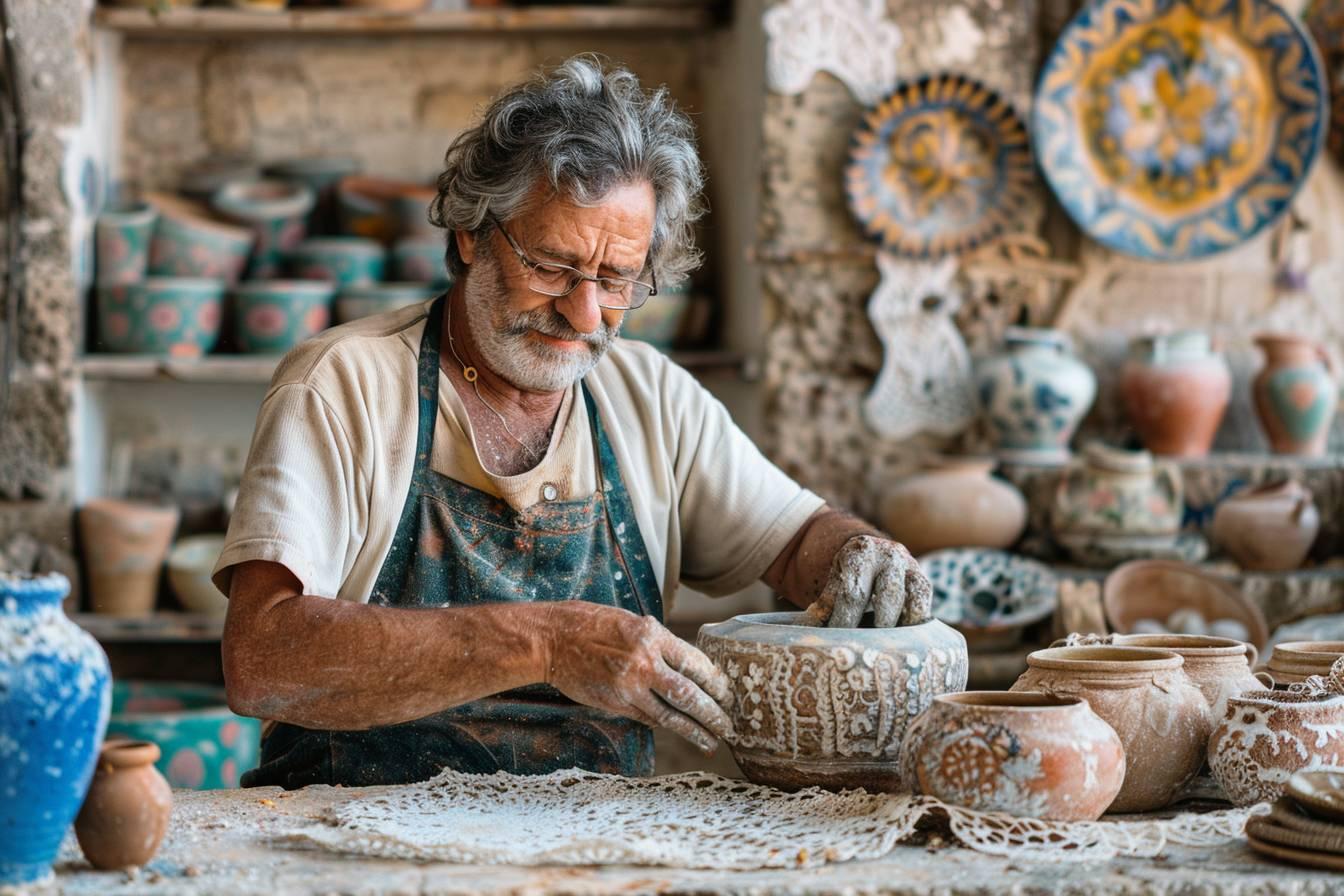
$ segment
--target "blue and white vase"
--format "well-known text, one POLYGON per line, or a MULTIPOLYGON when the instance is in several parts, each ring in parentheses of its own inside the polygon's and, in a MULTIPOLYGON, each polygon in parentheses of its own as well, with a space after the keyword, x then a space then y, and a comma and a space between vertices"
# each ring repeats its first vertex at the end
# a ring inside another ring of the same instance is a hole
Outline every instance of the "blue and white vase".
POLYGON ((69 580, 58 574, 32 576, 0 572, 0 888, 35 883, 48 877, 59 848, 85 797, 108 721, 110 705, 110 672, 107 657, 96 641, 63 614, 62 599, 69 593, 69 580))
POLYGON ((1071 354, 1067 337, 1059 331, 1041 328, 1010 327, 1005 333, 1003 352, 983 360, 976 368, 976 382, 982 407, 995 437, 997 452, 1005 461, 1056 465, 1068 461, 1070 440, 1095 399, 1097 385, 1095 376, 1089 367, 1071 354))

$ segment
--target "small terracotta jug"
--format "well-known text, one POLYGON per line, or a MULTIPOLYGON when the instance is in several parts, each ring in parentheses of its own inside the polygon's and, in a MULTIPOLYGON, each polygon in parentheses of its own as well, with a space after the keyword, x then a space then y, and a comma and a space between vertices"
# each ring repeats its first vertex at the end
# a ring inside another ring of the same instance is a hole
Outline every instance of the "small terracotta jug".
POLYGON ((164 507, 110 499, 95 499, 84 504, 79 510, 79 525, 88 571, 88 588, 92 611, 115 616, 144 616, 152 612, 157 594, 160 572, 178 522, 179 512, 175 507, 164 507))
POLYGON ((1211 534, 1216 543, 1245 570, 1284 571, 1298 569, 1305 559, 1319 531, 1320 519, 1310 491, 1293 480, 1281 480, 1239 490, 1219 503, 1213 518, 1211 534))
POLYGON ((153 857, 165 835, 172 806, 171 787, 153 764, 161 757, 159 746, 147 741, 109 740, 102 745, 94 777, 75 823, 75 832, 82 851, 95 869, 110 870, 143 865, 153 857))
POLYGON ((1021 535, 1026 522, 1027 506, 1022 494, 1010 484, 990 476, 996 462, 991 458, 959 457, 940 457, 929 464, 925 471, 899 482, 887 496, 883 504, 882 517, 886 531, 917 556, 943 548, 968 547, 1008 548, 1021 535))
POLYGON ((1307 338, 1286 334, 1260 334, 1254 340, 1266 355, 1266 362, 1252 383, 1253 398, 1258 417, 1274 451, 1278 453, 1317 456, 1325 453, 1330 427, 1339 399, 1339 388, 1327 354, 1321 345, 1307 338))
POLYGON ((1231 391, 1231 375, 1225 362, 1213 349, 1208 334, 1197 331, 1184 331, 1171 334, 1142 337, 1131 342, 1129 356, 1121 372, 1120 389, 1129 418, 1147 449, 1155 454, 1184 457, 1202 457, 1208 453, 1229 402, 1231 391))

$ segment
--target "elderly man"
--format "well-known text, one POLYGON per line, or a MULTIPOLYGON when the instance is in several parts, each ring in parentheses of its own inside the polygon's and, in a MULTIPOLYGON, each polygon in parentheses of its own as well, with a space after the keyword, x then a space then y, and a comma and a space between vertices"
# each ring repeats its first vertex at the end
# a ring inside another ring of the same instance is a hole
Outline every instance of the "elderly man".
POLYGON ((709 594, 729 593, 760 578, 822 623, 854 627, 869 609, 880 627, 922 621, 928 613, 929 585, 905 549, 797 485, 764 458, 693 378, 648 346, 616 340, 623 318, 697 264, 691 226, 700 212, 701 172, 690 124, 662 91, 644 93, 634 76, 581 56, 499 98, 449 149, 431 218, 446 230, 452 290, 430 303, 338 327, 296 349, 283 361, 264 400, 216 583, 231 597, 222 650, 231 707, 268 720, 260 767, 245 777, 246 785, 368 784, 422 781, 446 767, 472 772, 540 773, 570 767, 634 775, 653 771, 651 726, 665 726, 706 750, 733 736, 726 679, 705 657, 661 626, 664 597, 682 580, 709 594))

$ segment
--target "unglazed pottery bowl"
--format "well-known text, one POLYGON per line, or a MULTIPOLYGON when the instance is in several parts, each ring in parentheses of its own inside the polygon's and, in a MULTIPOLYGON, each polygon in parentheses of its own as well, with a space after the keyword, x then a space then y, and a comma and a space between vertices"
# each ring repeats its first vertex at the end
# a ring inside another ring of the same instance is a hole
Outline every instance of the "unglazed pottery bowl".
POLYGON ((237 716, 226 706, 224 689, 215 686, 170 682, 120 681, 114 683, 108 734, 154 742, 163 754, 155 765, 172 786, 191 789, 213 789, 237 787, 241 774, 256 766, 259 754, 260 720, 237 716))
POLYGON ((1206 620, 1232 619, 1241 623, 1249 634, 1249 641, 1260 650, 1268 642, 1269 634, 1265 618, 1259 608, 1244 598, 1230 583, 1187 563, 1157 560, 1135 560, 1116 567, 1106 578, 1103 585, 1103 605, 1112 629, 1120 633, 1130 633, 1138 619, 1167 619, 1178 609, 1194 609, 1206 620))
POLYGON ((1183 672, 1183 659, 1171 651, 1137 647, 1095 646, 1054 648, 1033 652, 1028 658, 1028 669, 1012 687, 1012 691, 1041 691, 1059 696, 1076 696, 1086 699, 1094 711, 1115 730, 1124 746, 1127 773, 1121 789, 1108 812, 1146 812, 1167 806, 1203 766, 1211 725, 1207 700, 1183 672))
POLYGON ((331 322, 331 298, 335 291, 334 283, 318 280, 268 280, 242 283, 234 291, 235 330, 241 350, 252 353, 283 353, 326 328, 331 322))
POLYGON ((1299 683, 1312 676, 1328 676, 1334 663, 1344 655, 1344 641, 1311 640, 1282 642, 1274 646, 1265 668, 1276 685, 1289 685, 1299 683))
POLYGON ((1344 771, 1344 695, 1332 694, 1318 695, 1298 694, 1281 691, 1250 691, 1229 699, 1224 716, 1210 738, 1208 756, 1211 772, 1228 797, 1239 807, 1282 797, 1289 780, 1298 772, 1325 770, 1344 771))
POLYGON ((222 617, 227 612, 228 598, 217 589, 211 579, 211 572, 222 550, 225 538, 221 533, 183 537, 175 544, 167 557, 166 566, 170 585, 184 607, 193 612, 222 617))
POLYGON ((1114 636, 1113 644, 1169 650, 1181 656, 1184 661, 1183 671, 1201 692, 1210 706, 1210 724, 1214 725, 1223 718, 1229 698, 1248 691, 1264 689, 1265 685, 1252 671, 1258 656, 1255 646, 1233 639, 1207 636, 1172 634, 1132 634, 1114 636))
POLYGON ((698 646, 727 675, 736 700, 732 713, 737 739, 730 747, 739 766, 751 781, 790 790, 811 786, 897 792, 907 790, 899 766, 899 752, 908 724, 938 696, 963 690, 968 675, 968 655, 964 637, 938 620, 905 627, 837 629, 808 625, 805 613, 750 614, 700 628, 698 646))
POLYGON ((99 323, 98 349, 112 352, 152 354, 173 357, 199 357, 212 349, 219 337, 224 283, 217 279, 178 277, 149 277, 140 282, 123 286, 101 286, 97 288, 99 323))
POLYGON ((974 691, 937 696, 909 727, 901 753, 901 769, 906 782, 914 792, 930 795, 950 804, 977 810, 1055 821, 1090 821, 1101 817, 1119 792, 1125 776, 1125 755, 1119 736, 1082 698, 1025 691, 1017 692, 974 691))

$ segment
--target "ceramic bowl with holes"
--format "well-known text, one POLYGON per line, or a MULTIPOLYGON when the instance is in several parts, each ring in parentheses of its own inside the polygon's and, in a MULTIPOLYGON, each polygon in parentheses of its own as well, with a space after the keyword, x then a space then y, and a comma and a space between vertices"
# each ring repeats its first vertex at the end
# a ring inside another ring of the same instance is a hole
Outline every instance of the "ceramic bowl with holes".
POLYGON ((933 588, 932 610, 935 617, 959 630, 972 648, 984 650, 1004 649, 1018 643, 1025 627, 1049 617, 1058 605, 1059 579, 1049 567, 1031 559, 1000 550, 977 548, 955 548, 929 553, 918 559, 933 588))

